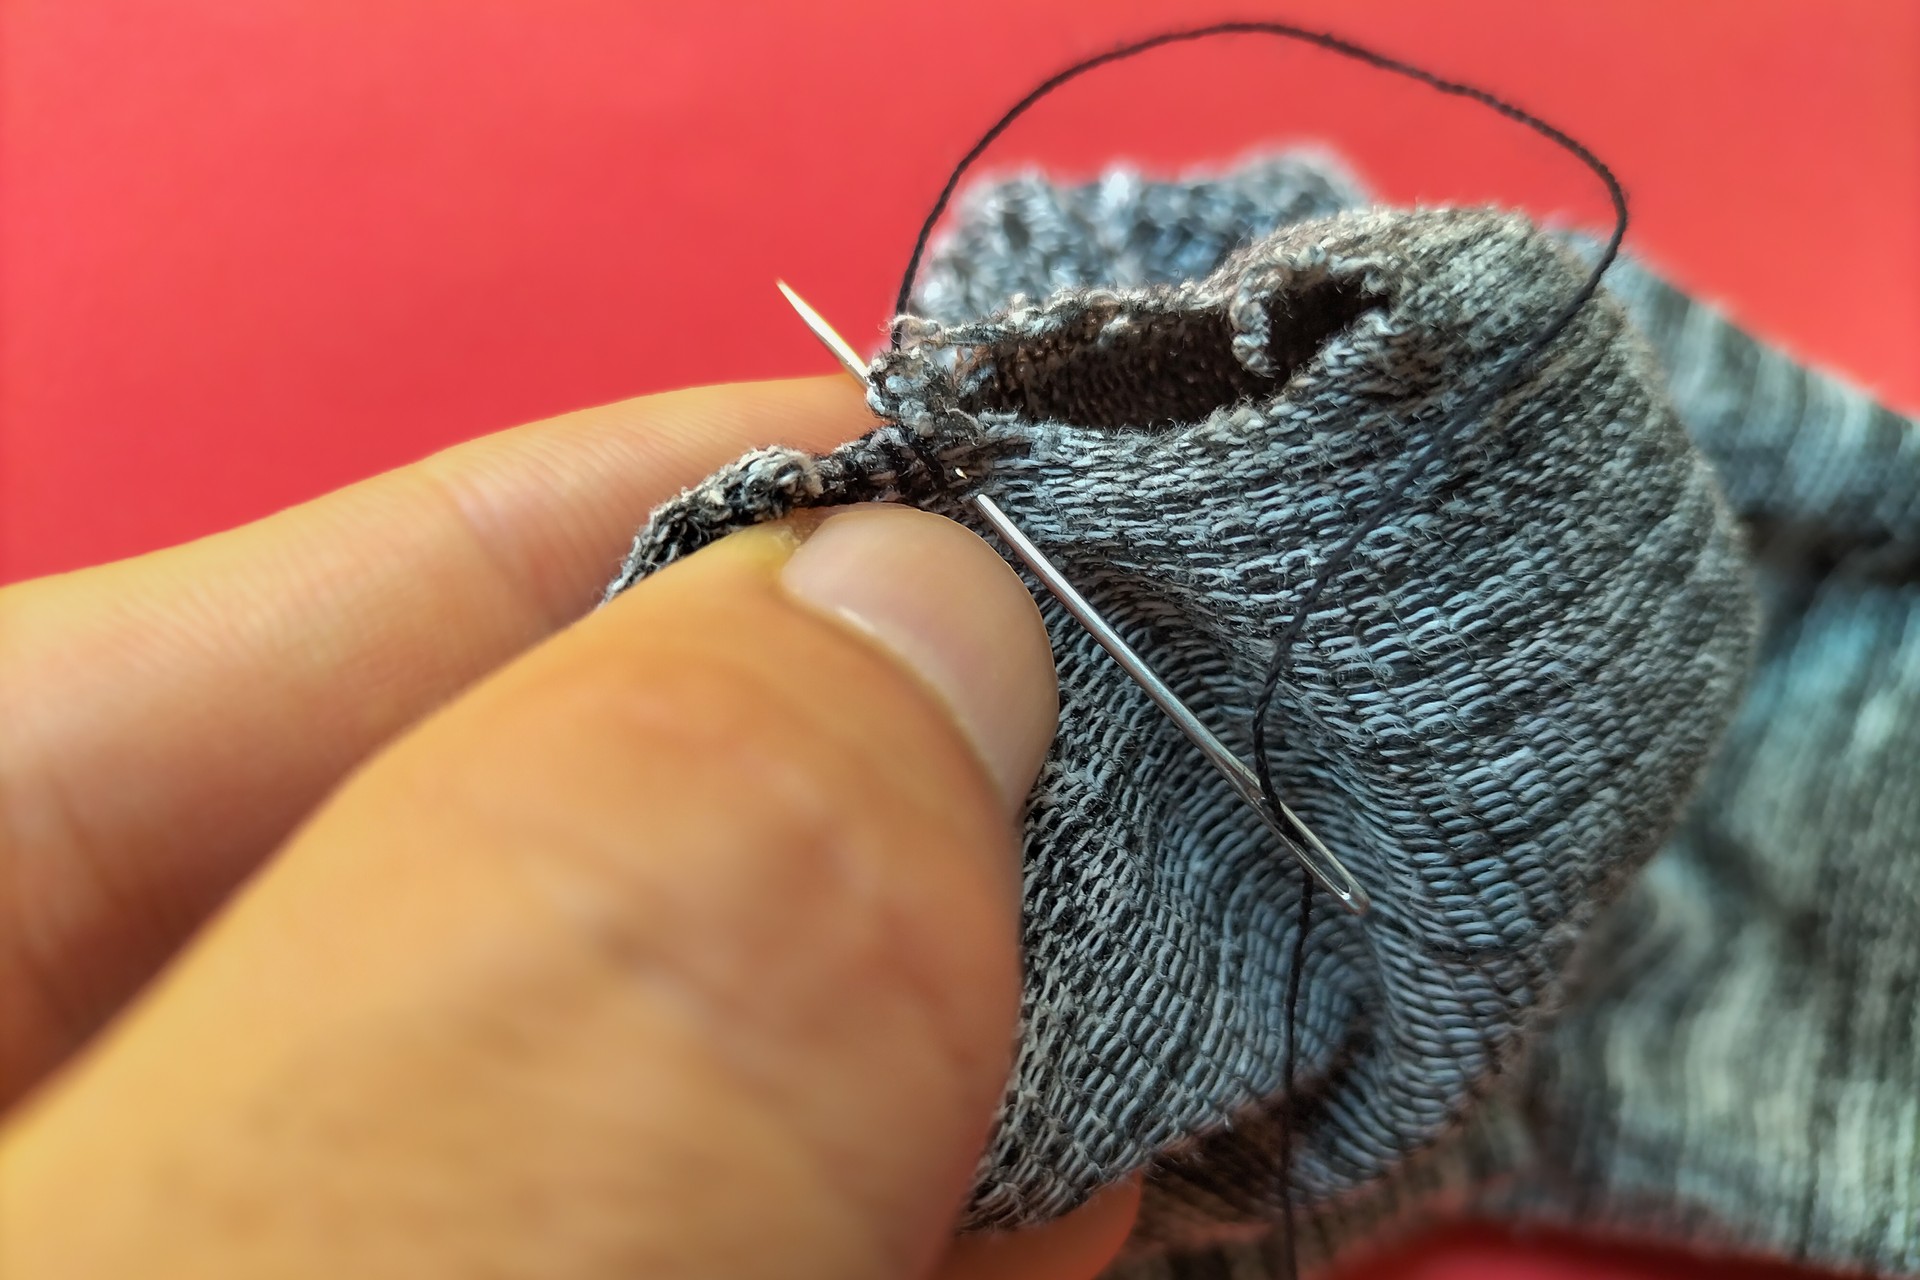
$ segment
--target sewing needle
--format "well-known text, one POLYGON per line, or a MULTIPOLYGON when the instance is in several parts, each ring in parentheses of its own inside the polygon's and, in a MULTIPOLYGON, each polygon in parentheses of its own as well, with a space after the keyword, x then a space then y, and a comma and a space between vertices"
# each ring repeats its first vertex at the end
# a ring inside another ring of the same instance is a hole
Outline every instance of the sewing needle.
MULTIPOLYGON (((995 502, 978 492, 966 500, 1024 564, 1219 771, 1239 797, 1251 807, 1309 873, 1351 913, 1362 916, 1370 908, 1370 896, 1340 860, 1282 800, 1277 816, 1269 806, 1254 771, 1217 737, 1099 613, 995 502)), ((849 344, 807 303, 783 281, 775 281, 780 291, 810 330, 863 386, 868 383, 868 369, 849 344)))

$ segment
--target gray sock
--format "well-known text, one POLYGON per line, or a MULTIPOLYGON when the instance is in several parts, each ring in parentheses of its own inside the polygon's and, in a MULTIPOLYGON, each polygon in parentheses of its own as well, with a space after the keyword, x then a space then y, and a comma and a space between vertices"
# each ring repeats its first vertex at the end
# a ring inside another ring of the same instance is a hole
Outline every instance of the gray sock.
MULTIPOLYGON (((1920 891, 1911 778, 1920 738, 1920 595, 1907 586, 1920 518, 1920 452, 1910 423, 1758 346, 1637 267, 1620 265, 1609 285, 1340 573, 1309 620, 1269 725, 1281 793, 1358 873, 1378 905, 1358 922, 1321 896, 1305 954, 1295 1075, 1283 1080, 1284 1002, 1302 876, 1199 756, 1055 604, 1041 597, 1062 675, 1062 731, 1028 807, 1025 848, 1026 995, 1016 1065, 969 1213, 974 1227, 1051 1218, 1122 1173, 1151 1171, 1130 1274, 1265 1274, 1277 1250, 1277 1124, 1291 1123, 1302 1256, 1317 1259, 1440 1213, 1484 1212, 1920 1272, 1920 1104, 1914 1042, 1920 942, 1901 938, 1920 891), (1767 631, 1755 668, 1755 579, 1765 585, 1767 631)), ((1122 173, 1079 188, 1022 178, 977 191, 924 276, 905 344, 877 364, 870 398, 887 425, 826 457, 763 449, 657 510, 608 594, 726 532, 806 506, 885 498, 965 515, 928 460, 990 492, 1241 754, 1272 639, 1319 565, 1478 384, 1578 286, 1585 246, 1492 211, 1364 210, 1357 186, 1325 159, 1286 156, 1199 181, 1154 184, 1122 173)))

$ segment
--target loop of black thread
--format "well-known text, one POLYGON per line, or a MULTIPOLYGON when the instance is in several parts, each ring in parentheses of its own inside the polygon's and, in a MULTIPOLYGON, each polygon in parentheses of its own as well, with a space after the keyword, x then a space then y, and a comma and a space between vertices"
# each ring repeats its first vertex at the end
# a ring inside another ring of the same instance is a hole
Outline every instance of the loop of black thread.
MULTIPOLYGON (((1274 812, 1282 807, 1272 772, 1265 724, 1307 619, 1331 582, 1367 537, 1376 532, 1461 435, 1517 384, 1531 361, 1555 340, 1595 293, 1624 240, 1629 220, 1625 192, 1612 171, 1588 148, 1550 123, 1483 89, 1456 81, 1333 35, 1279 22, 1228 21, 1160 33, 1082 60, 1047 78, 1001 115, 954 167, 918 232, 895 303, 895 317, 906 316, 917 275, 932 234, 968 169, 1022 114, 1061 86, 1095 69, 1169 45, 1224 35, 1269 35, 1304 43, 1416 81, 1441 93, 1474 101, 1548 139, 1581 161, 1603 183, 1614 212, 1614 227, 1589 275, 1535 336, 1505 360, 1496 376, 1484 382, 1416 456, 1380 500, 1317 569, 1292 615, 1275 636, 1273 656, 1252 710, 1251 735, 1255 769, 1264 799, 1274 812)), ((1289 1089, 1297 1063, 1296 1024, 1314 893, 1311 879, 1303 874, 1298 925, 1287 983, 1284 1012, 1283 1081, 1289 1089)), ((1291 1188, 1292 1128, 1289 1103, 1280 1113, 1278 1161, 1287 1276, 1297 1277, 1294 1206, 1291 1188)), ((897 350, 903 337, 897 319, 890 339, 897 350)))
MULTIPOLYGON (((1002 114, 955 165, 918 232, 895 303, 895 317, 906 315, 920 266, 933 231, 968 169, 1019 117, 1054 90, 1090 71, 1164 46, 1224 35, 1259 34, 1302 42, 1419 82, 1441 93, 1472 100, 1550 140, 1582 161, 1604 185, 1615 216, 1613 229, 1589 275, 1535 337, 1506 360, 1499 375, 1487 381, 1432 438, 1371 511, 1321 565, 1309 583, 1299 606, 1276 635, 1274 654, 1253 708, 1251 730, 1255 772, 1268 805, 1278 812, 1280 801, 1272 776, 1265 726, 1280 684, 1289 666, 1291 649, 1330 581, 1471 424, 1516 384, 1533 358, 1553 342, 1594 294, 1623 241, 1629 223, 1625 192, 1611 170, 1583 144, 1544 120, 1483 89, 1444 77, 1336 36, 1278 22, 1226 21, 1203 26, 1160 33, 1084 59, 1048 77, 1002 114)), ((897 349, 902 337, 896 320, 891 341, 897 349)))

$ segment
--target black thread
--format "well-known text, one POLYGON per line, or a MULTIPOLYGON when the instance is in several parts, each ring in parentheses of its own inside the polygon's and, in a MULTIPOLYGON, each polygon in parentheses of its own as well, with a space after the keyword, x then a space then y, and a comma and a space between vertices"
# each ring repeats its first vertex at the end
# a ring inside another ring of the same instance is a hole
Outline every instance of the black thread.
POLYGON ((1284 998, 1282 1076, 1288 1089, 1288 1096, 1281 1112, 1277 1155, 1282 1224, 1285 1235, 1286 1280, 1297 1280, 1298 1270, 1295 1206, 1291 1186, 1294 1100, 1292 1096, 1292 1081, 1297 1065, 1298 1036, 1297 1015, 1307 951, 1307 939, 1311 924, 1314 883, 1312 877, 1302 874, 1296 937, 1291 950, 1289 974, 1284 998))
MULTIPOLYGON (((1324 561, 1309 582, 1298 607, 1275 637, 1273 655, 1251 713, 1253 763, 1264 799, 1277 812, 1281 803, 1272 776, 1266 722, 1308 617, 1328 586, 1366 538, 1376 531, 1469 427, 1517 384, 1534 358, 1553 342, 1593 296, 1624 239, 1628 224, 1627 195, 1612 171, 1584 145, 1546 121, 1485 90, 1441 76, 1331 34, 1279 22, 1227 21, 1157 34, 1084 59, 1047 78, 1003 113, 955 165, 917 234, 896 300, 891 342, 897 350, 902 340, 899 318, 907 314, 915 281, 933 231, 970 166, 1027 110, 1061 86, 1100 67, 1170 45, 1224 35, 1268 35, 1304 43, 1423 84, 1443 94, 1467 98, 1539 134, 1579 159, 1603 183, 1614 212, 1614 227, 1590 274, 1534 338, 1503 361, 1503 365, 1434 435, 1376 505, 1324 561)), ((1300 913, 1284 1005, 1283 1082, 1290 1089, 1297 1062, 1297 1017, 1313 893, 1312 880, 1303 875, 1300 913)), ((1280 1115, 1278 1160, 1288 1279, 1297 1277, 1291 1173, 1292 1138, 1291 1099, 1280 1115)))

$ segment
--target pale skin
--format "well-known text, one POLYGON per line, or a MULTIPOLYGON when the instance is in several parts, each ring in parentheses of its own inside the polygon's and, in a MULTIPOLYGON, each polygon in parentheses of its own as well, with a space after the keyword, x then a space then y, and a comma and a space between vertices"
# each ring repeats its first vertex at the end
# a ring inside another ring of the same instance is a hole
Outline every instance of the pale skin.
POLYGON ((734 535, 587 615, 599 585, 652 505, 755 445, 832 446, 870 425, 856 387, 836 378, 692 390, 590 410, 483 439, 236 531, 134 560, 0 590, 0 1107, 0 1274, 11 1280, 80 1277, 769 1277, 1081 1280, 1113 1258, 1132 1222, 1138 1188, 1118 1186, 1049 1228, 955 1242, 953 1228, 1006 1076, 1018 1002, 1016 815, 1052 734, 1058 704, 1045 632, 1017 577, 970 532, 920 511, 869 508, 734 535))

